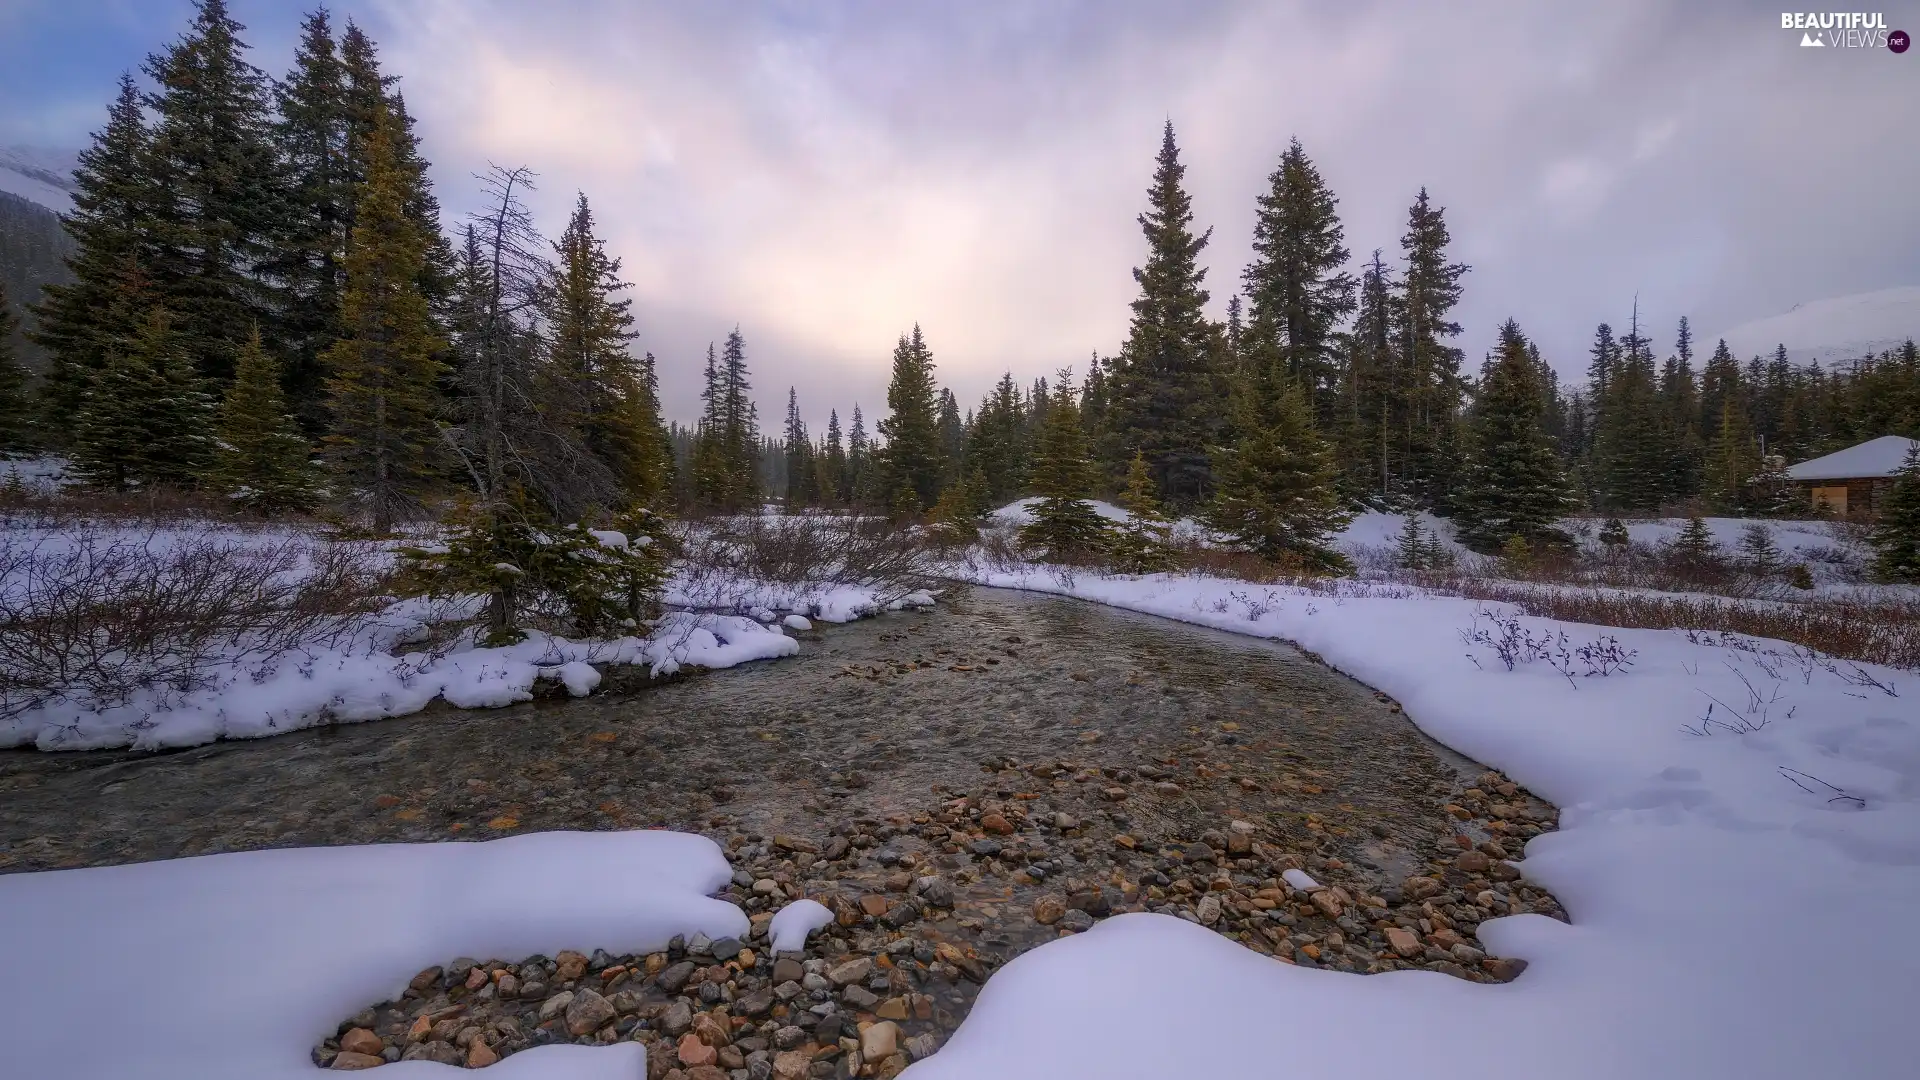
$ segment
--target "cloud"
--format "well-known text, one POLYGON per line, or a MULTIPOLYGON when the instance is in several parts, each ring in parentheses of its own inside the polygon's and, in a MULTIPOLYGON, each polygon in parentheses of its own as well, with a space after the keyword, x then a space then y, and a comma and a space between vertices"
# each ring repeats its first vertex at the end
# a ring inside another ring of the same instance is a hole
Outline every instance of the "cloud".
POLYGON ((1638 0, 1602 5, 1059 2, 946 5, 869 1, 694 5, 597 0, 537 6, 498 0, 361 0, 391 70, 402 75, 450 214, 467 209, 487 161, 531 165, 541 173, 540 221, 556 232, 577 189, 587 193, 633 284, 645 345, 660 357, 669 412, 690 418, 704 346, 738 323, 746 333, 765 416, 777 415, 791 383, 816 427, 830 405, 879 412, 894 335, 922 323, 945 381, 971 402, 1006 368, 1024 380, 1120 345, 1144 247, 1137 226, 1162 121, 1176 123, 1199 227, 1215 229, 1205 257, 1218 313, 1247 259, 1254 200, 1289 137, 1298 135, 1337 193, 1356 262, 1379 246, 1395 258, 1409 200, 1422 184, 1447 211, 1457 257, 1468 263, 1461 344, 1476 359, 1506 316, 1516 317, 1565 373, 1578 373, 1594 322, 1623 323, 1635 298, 1659 341, 1682 313, 1707 332, 1823 296, 1920 282, 1920 207, 1905 188, 1920 169, 1920 146, 1895 134, 1914 126, 1913 57, 1855 50, 1801 50, 1772 14, 1729 2, 1638 0))

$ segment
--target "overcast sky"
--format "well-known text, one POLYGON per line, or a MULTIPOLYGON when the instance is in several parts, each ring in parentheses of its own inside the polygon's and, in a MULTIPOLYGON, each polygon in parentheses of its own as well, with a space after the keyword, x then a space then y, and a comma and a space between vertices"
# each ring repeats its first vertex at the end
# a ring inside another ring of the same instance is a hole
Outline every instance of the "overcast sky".
MULTIPOLYGON (((1920 282, 1920 50, 1803 48, 1772 5, 1645 0, 1587 4, 969 3, 642 3, 634 1, 346 0, 333 9, 369 28, 416 115, 450 219, 471 207, 472 173, 492 161, 536 168, 541 225, 557 233, 577 189, 586 191, 634 288, 642 345, 659 356, 668 413, 691 419, 704 345, 741 325, 765 419, 776 423, 791 383, 816 430, 830 405, 881 413, 891 343, 918 320, 946 382, 969 405, 1007 368, 1024 380, 1120 345, 1145 245, 1136 224, 1164 119, 1175 124, 1206 249, 1215 308, 1221 313, 1246 261, 1254 198, 1290 136, 1298 136, 1337 194, 1356 263, 1378 246, 1396 259, 1408 201, 1422 184, 1446 211, 1458 259, 1468 263, 1461 344, 1476 361, 1505 317, 1516 317, 1562 372, 1580 372, 1594 323, 1624 324, 1634 298, 1663 351, 1683 313, 1701 336, 1813 299, 1920 282)), ((0 0, 0 142, 76 148, 102 121, 115 78, 186 25, 186 0, 0 0)), ((261 66, 279 75, 291 56, 297 5, 276 0, 232 0, 261 66)), ((1920 31, 1919 3, 1885 13, 1888 27, 1920 31)))

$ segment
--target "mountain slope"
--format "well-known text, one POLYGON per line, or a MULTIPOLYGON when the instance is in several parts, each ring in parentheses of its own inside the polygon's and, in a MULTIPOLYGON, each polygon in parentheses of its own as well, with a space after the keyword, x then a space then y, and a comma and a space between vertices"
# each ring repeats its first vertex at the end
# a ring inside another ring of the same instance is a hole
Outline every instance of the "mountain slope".
POLYGON ((1899 347, 1908 338, 1920 339, 1920 286, 1910 286, 1802 303, 1785 313, 1742 324, 1722 333, 1734 356, 1743 361, 1755 355, 1770 357, 1777 345, 1784 345, 1795 364, 1853 359, 1899 347))
POLYGON ((57 213, 66 213, 71 207, 71 196, 74 190, 71 175, 77 159, 73 153, 26 146, 0 147, 0 192, 15 195, 57 213))
MULTIPOLYGON (((17 313, 29 324, 32 316, 25 309, 40 299, 43 285, 71 280, 65 261, 74 251, 74 244, 57 215, 45 206, 5 191, 0 191, 0 282, 17 313)), ((33 370, 44 370, 45 352, 22 336, 14 340, 18 356, 33 370)))

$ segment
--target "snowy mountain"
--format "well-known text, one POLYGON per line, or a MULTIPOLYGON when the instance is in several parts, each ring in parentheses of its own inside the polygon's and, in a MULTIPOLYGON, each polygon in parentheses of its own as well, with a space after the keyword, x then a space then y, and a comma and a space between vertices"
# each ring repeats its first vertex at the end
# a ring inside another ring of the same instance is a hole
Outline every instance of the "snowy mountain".
POLYGON ((1909 338, 1920 339, 1920 286, 1909 286, 1803 303, 1782 314, 1752 321, 1720 333, 1736 358, 1743 361, 1755 355, 1768 356, 1783 343, 1795 364, 1852 359, 1898 347, 1909 338))
POLYGON ((0 190, 19 196, 48 209, 62 213, 70 209, 74 187, 71 177, 77 155, 72 152, 38 147, 9 146, 0 148, 0 190))

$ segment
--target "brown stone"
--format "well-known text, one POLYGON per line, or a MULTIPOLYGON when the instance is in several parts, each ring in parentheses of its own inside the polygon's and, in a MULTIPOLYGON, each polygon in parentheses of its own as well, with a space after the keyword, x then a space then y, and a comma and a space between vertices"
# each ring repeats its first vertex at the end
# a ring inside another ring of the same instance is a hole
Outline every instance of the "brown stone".
POLYGON ((344 1051, 337 1054, 329 1066, 332 1070, 358 1070, 378 1067, 385 1064, 384 1059, 378 1056, 361 1053, 344 1051))
POLYGON ((856 982, 864 981, 874 970, 874 961, 869 957, 855 957, 827 971, 827 978, 836 986, 843 987, 856 982))
POLYGON ((1527 968, 1528 963, 1525 959, 1511 958, 1491 957, 1481 961, 1480 967, 1501 982, 1510 982, 1527 968))
POLYGON ((980 825, 983 830, 1000 835, 1008 835, 1015 831, 1013 827, 1003 816, 996 814, 987 814, 981 818, 980 825))
POLYGON ((867 1027, 860 1035, 860 1051, 862 1058, 868 1061, 878 1061, 891 1056, 897 1052, 901 1030, 894 1022, 882 1020, 867 1027))
POLYGON ((1438 894, 1443 888, 1441 881, 1431 877, 1417 876, 1406 879, 1402 885, 1402 894, 1407 901, 1416 903, 1438 894))
POLYGON ((892 997, 881 1003, 875 1010, 875 1015, 883 1020, 903 1021, 908 1019, 909 1012, 905 998, 901 997, 892 997))
POLYGON ((340 1037, 339 1044, 342 1051, 378 1057, 385 1048, 383 1040, 368 1028, 354 1027, 340 1037))
POLYGON ((699 1013, 694 1016, 690 1033, 708 1045, 716 1048, 728 1045, 731 1041, 728 1031, 728 1024, 708 1013, 699 1013))
POLYGON ((692 1031, 680 1037, 676 1050, 677 1058, 682 1065, 689 1066, 713 1065, 717 1059, 717 1054, 714 1048, 703 1041, 692 1031))
POLYGON ((878 918, 886 913, 888 906, 888 899, 882 894, 867 894, 860 897, 859 904, 862 911, 869 917, 878 918))
POLYGON ((593 1032, 616 1016, 617 1012, 608 1000, 591 989, 580 989, 564 1011, 565 1022, 569 1032, 576 1037, 593 1032))
POLYGON ((423 970, 414 976, 409 984, 410 988, 417 992, 423 993, 439 982, 443 975, 443 969, 437 965, 423 970))
POLYGON ((556 966, 553 978, 559 982, 570 982, 578 979, 585 974, 589 962, 588 957, 576 951, 564 950, 555 955, 556 966))
POLYGON ((1331 919, 1338 919, 1342 913, 1343 909, 1341 901, 1335 890, 1329 889, 1322 889, 1311 894, 1310 899, 1311 904, 1327 917, 1331 919))
POLYGON ((495 1063, 500 1059, 500 1055, 489 1046, 485 1039, 476 1038, 469 1043, 466 1058, 466 1067, 471 1068, 482 1068, 495 1063))
POLYGON ((470 991, 478 989, 490 980, 490 973, 484 968, 476 966, 469 973, 464 983, 466 989, 470 991))
POLYGON ((686 1070, 684 1074, 686 1080, 729 1080, 728 1074, 720 1067, 715 1065, 699 1065, 686 1070))
POLYGON ((808 1077, 812 1061, 811 1055, 801 1050, 787 1050, 776 1054, 773 1061, 773 1080, 804 1080, 808 1077))
POLYGON ((1450 950, 1456 945, 1464 942, 1458 933, 1450 929, 1442 928, 1433 931, 1428 937, 1428 942, 1434 946, 1443 950, 1450 950))
POLYGON ((412 1043, 424 1042, 430 1035, 432 1028, 432 1021, 428 1015, 424 1014, 415 1019, 407 1033, 407 1040, 412 1043))
POLYGON ((1422 947, 1416 935, 1405 929, 1398 927, 1389 927, 1384 932, 1390 946, 1396 954, 1404 958, 1408 958, 1418 955, 1422 952, 1422 947))
POLYGON ((1042 925, 1051 925, 1059 921, 1067 910, 1063 899, 1053 894, 1046 894, 1035 900, 1033 907, 1034 920, 1042 925))
POLYGON ((1491 861, 1487 855, 1477 850, 1467 850, 1455 859, 1455 864, 1458 869, 1468 873, 1484 873, 1491 867, 1491 861))

